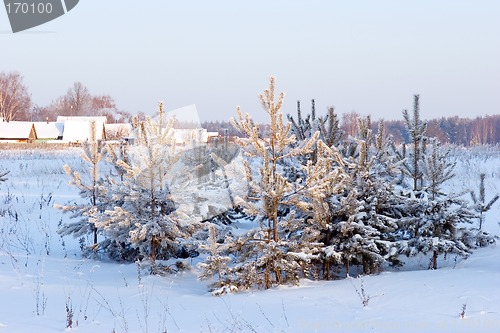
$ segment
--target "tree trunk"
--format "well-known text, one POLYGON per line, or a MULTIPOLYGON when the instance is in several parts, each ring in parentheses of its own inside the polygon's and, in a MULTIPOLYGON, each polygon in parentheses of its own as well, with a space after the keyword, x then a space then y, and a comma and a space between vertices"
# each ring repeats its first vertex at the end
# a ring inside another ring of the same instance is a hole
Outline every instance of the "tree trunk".
POLYGON ((326 280, 330 280, 330 264, 327 260, 323 265, 324 275, 324 279, 326 280))
POLYGON ((269 262, 266 262, 266 266, 264 276, 265 274, 265 289, 269 289, 271 287, 270 274, 270 267, 269 262))
POLYGON ((156 236, 152 236, 151 241, 150 259, 151 261, 151 273, 156 273, 156 247, 157 241, 156 236))
POLYGON ((93 228, 94 244, 95 247, 97 244, 97 229, 94 224, 93 228))
POLYGON ((436 270, 437 268, 437 263, 438 253, 437 251, 433 251, 432 264, 432 269, 436 270))
POLYGON ((273 217, 273 239, 276 243, 278 240, 278 235, 277 218, 277 213, 276 211, 273 217))

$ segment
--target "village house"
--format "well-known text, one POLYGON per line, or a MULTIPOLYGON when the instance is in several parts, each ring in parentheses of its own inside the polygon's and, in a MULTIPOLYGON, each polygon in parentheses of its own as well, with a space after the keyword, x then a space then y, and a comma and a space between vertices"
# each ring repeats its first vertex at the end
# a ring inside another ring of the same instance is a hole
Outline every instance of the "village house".
POLYGON ((90 126, 92 121, 94 121, 96 125, 96 140, 106 140, 105 125, 107 121, 105 116, 88 117, 82 116, 57 116, 57 123, 64 123, 64 128, 62 141, 70 143, 78 143, 86 141, 90 139, 90 126))
POLYGON ((37 140, 37 134, 33 122, 15 121, 5 122, 1 121, 0 124, 0 142, 27 143, 31 143, 37 140))
MULTIPOLYGON (((25 143, 42 142, 48 143, 55 142, 76 144, 90 140, 90 133, 91 123, 95 121, 96 127, 96 139, 106 141, 126 141, 133 144, 134 135, 132 125, 127 123, 115 124, 107 124, 107 120, 105 116, 98 116, 94 117, 84 116, 58 116, 56 122, 36 122, 16 121, 6 122, 0 121, 0 142, 7 142, 25 143)), ((218 136, 218 132, 208 132, 205 128, 200 128, 197 121, 187 121, 195 118, 196 110, 194 106, 190 106, 167 113, 167 118, 174 118, 174 127, 172 129, 176 144, 182 146, 206 144, 218 136)))
POLYGON ((47 142, 55 140, 62 140, 63 136, 64 127, 64 123, 52 122, 35 122, 33 123, 37 136, 37 140, 47 142))

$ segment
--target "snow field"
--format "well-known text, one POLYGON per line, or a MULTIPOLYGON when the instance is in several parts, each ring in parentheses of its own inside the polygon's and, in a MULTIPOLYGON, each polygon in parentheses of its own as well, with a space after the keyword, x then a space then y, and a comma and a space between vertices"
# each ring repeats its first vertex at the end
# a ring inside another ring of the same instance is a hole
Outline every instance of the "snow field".
MULTIPOLYGON (((78 241, 69 237, 61 239, 56 232, 60 223, 69 221, 69 215, 53 208, 54 203, 63 204, 71 200, 81 200, 76 189, 67 185, 69 178, 61 168, 66 162, 74 169, 83 171, 87 166, 80 161, 78 148, 62 151, 0 151, 0 170, 9 170, 8 180, 0 185, 0 333, 49 332, 275 332, 500 332, 500 252, 498 246, 479 249, 466 261, 454 257, 440 258, 439 269, 435 271, 426 270, 430 258, 414 258, 400 270, 387 270, 378 275, 334 281, 319 281, 302 280, 300 286, 284 286, 264 291, 246 292, 215 297, 208 292, 205 281, 198 281, 196 267, 201 258, 185 260, 192 270, 166 276, 151 276, 135 264, 122 264, 104 260, 82 259, 78 241), (72 328, 66 328, 71 313, 72 328), (367 306, 362 305, 363 298, 369 298, 367 306), (459 317, 465 303, 464 319, 459 317)), ((447 185, 454 190, 478 189, 479 173, 486 172, 486 200, 500 191, 500 153, 497 148, 482 148, 468 150, 456 149, 453 156, 457 159, 456 176, 447 185)), ((486 215, 485 229, 500 235, 500 204, 496 203, 486 215)))

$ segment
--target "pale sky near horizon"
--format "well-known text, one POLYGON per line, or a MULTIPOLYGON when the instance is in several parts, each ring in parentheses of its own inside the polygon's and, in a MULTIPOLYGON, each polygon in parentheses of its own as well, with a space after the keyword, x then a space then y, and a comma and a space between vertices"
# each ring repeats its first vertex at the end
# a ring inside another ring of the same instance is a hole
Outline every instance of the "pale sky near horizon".
POLYGON ((158 101, 163 100, 168 110, 195 104, 202 120, 226 120, 235 115, 236 104, 260 122, 266 119, 256 96, 268 86, 268 79, 272 75, 277 76, 277 90, 286 92, 284 112, 295 114, 296 101, 301 99, 303 111, 309 112, 311 99, 315 97, 318 113, 323 114, 328 106, 335 106, 338 113, 354 111, 378 119, 402 119, 401 110, 412 108, 413 94, 421 94, 421 116, 426 119, 445 116, 473 117, 500 112, 500 0, 430 0, 408 1, 397 0, 359 1, 283 0, 225 1, 115 0, 80 0, 79 4, 64 16, 24 32, 12 34, 5 9, 0 7, 0 71, 17 71, 21 73, 35 103, 44 106, 65 93, 76 80, 82 82, 92 94, 108 94, 114 98, 119 108, 134 113, 141 111, 152 115, 156 110, 158 101))

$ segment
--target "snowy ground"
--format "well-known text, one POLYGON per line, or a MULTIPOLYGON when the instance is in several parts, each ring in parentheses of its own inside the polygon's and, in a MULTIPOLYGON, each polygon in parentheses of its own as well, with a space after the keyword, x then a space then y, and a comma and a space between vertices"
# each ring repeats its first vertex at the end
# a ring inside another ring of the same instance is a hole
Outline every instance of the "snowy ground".
MULTIPOLYGON (((78 157, 78 149, 65 151, 43 152, 0 151, 0 170, 11 170, 7 182, 0 184, 0 333, 45 332, 348 332, 500 332, 500 245, 478 250, 468 260, 442 259, 438 271, 427 271, 428 259, 421 257, 399 271, 388 271, 361 279, 333 281, 302 281, 299 287, 282 287, 269 290, 214 297, 207 290, 205 282, 197 280, 195 270, 164 277, 147 275, 134 264, 120 264, 81 258, 78 241, 69 238, 61 239, 56 232, 59 223, 70 218, 52 207, 54 203, 62 204, 79 198, 76 190, 67 186, 68 179, 61 167, 68 162, 75 170, 84 168, 78 157), (365 308, 355 289, 361 291, 361 282, 369 302, 365 308), (66 328, 71 312, 73 329, 66 328), (465 303, 465 319, 459 316, 465 303)), ((456 191, 477 187, 480 172, 486 173, 486 199, 500 191, 500 152, 496 149, 478 149, 457 151, 457 176, 448 185, 456 191)), ((487 215, 485 229, 500 235, 500 205, 498 201, 487 215)), ((196 262, 186 261, 195 267, 196 262)))

